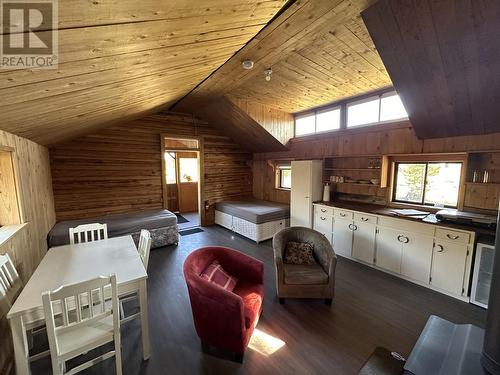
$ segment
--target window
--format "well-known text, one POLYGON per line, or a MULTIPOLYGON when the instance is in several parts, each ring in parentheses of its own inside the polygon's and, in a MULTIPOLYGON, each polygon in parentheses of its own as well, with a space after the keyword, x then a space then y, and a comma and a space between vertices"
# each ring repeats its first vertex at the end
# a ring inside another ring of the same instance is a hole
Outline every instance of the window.
POLYGON ((186 182, 198 182, 198 158, 179 158, 179 175, 181 183, 186 182))
POLYGON ((408 118, 407 113, 399 96, 395 91, 380 93, 366 98, 341 102, 306 114, 300 114, 295 117, 295 137, 300 136, 341 129, 352 128, 360 126, 373 125, 393 121, 403 120, 408 118))
POLYGON ((321 132, 326 131, 335 130, 340 128, 340 119, 341 111, 340 108, 329 109, 316 112, 316 132, 321 132))
POLYGON ((166 183, 169 184, 175 184, 177 183, 176 174, 176 156, 175 152, 165 152, 165 167, 166 183))
POLYGON ((380 97, 374 97, 357 102, 347 104, 347 128, 352 127, 374 123, 379 122, 379 115, 380 97))
POLYGON ((381 99, 380 108, 380 121, 382 122, 403 119, 408 117, 407 113, 399 96, 394 92, 382 95, 381 99))
POLYGON ((400 202, 423 205, 431 205, 449 207, 457 207, 458 201, 462 164, 461 162, 428 162, 406 163, 400 162, 395 164, 394 188, 393 195, 393 201, 400 202))
POLYGON ((278 169, 278 187, 282 189, 291 189, 291 166, 279 166, 278 169))
POLYGON ((314 113, 312 114, 298 116, 295 120, 295 135, 297 136, 311 134, 315 132, 315 115, 314 113))

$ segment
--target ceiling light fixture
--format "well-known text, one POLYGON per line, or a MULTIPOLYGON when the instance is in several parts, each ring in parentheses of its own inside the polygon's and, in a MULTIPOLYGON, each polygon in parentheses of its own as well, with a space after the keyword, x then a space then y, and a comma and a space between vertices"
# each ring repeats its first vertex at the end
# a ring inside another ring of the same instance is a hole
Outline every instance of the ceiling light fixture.
POLYGON ((248 70, 252 69, 254 65, 254 62, 251 60, 247 59, 247 60, 242 61, 241 66, 242 64, 243 69, 248 70))
POLYGON ((266 81, 270 81, 271 80, 271 76, 273 72, 271 68, 269 68, 264 71, 265 79, 266 81))

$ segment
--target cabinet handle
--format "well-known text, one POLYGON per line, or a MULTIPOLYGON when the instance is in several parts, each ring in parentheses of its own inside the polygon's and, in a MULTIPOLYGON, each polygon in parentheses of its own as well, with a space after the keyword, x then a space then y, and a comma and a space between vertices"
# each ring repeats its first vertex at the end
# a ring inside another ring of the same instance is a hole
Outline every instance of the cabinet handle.
POLYGON ((437 252, 441 252, 440 253, 444 251, 444 247, 442 245, 438 244, 435 246, 438 248, 437 252))
POLYGON ((353 229, 355 232, 358 228, 358 226, 357 225, 353 225, 353 229))
POLYGON ((408 237, 404 236, 405 242, 403 243, 409 243, 410 241, 408 237))
POLYGON ((361 220, 365 222, 369 220, 368 218, 362 217, 361 220))
POLYGON ((353 227, 354 229, 354 225, 353 224, 349 224, 348 228, 351 230, 354 230, 353 227))
POLYGON ((454 236, 452 235, 448 234, 446 235, 449 239, 454 240, 458 239, 460 236, 458 235, 454 236))
POLYGON ((409 239, 407 236, 399 235, 397 238, 399 242, 405 243, 409 243, 410 240, 409 239))
POLYGON ((402 240, 403 236, 402 235, 398 235, 397 239, 398 239, 399 242, 404 242, 402 240))
POLYGON ((346 215, 346 214, 341 212, 340 215, 341 217, 345 217, 346 215))
POLYGON ((321 212, 325 213, 328 211, 325 209, 321 209, 320 208, 321 212))
POLYGON ((320 217, 320 219, 324 221, 325 220, 327 219, 324 217, 320 217))

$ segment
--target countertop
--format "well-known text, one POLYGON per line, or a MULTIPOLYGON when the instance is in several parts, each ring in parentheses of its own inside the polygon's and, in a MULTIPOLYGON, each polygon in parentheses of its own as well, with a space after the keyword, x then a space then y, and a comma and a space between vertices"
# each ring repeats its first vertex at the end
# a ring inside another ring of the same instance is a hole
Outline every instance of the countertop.
MULTIPOLYGON (((429 214, 425 219, 405 216, 399 216, 392 211, 396 208, 392 207, 366 203, 330 201, 329 202, 321 201, 317 201, 313 204, 320 204, 333 207, 368 213, 406 220, 447 227, 455 229, 471 231, 475 232, 479 242, 486 243, 494 243, 495 235, 495 230, 476 226, 452 223, 440 221, 436 218, 434 214, 429 214)), ((422 207, 421 211, 425 211, 425 207, 422 207)))

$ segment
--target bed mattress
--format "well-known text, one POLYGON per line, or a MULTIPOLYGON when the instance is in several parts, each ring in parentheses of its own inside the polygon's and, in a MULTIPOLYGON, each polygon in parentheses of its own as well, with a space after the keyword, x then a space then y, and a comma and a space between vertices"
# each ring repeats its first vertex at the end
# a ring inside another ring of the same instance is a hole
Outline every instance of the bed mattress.
POLYGON ((177 216, 168 210, 163 209, 161 210, 152 210, 110 215, 87 219, 64 221, 58 222, 50 231, 47 238, 49 247, 59 246, 64 245, 69 243, 69 228, 78 226, 82 224, 95 223, 107 224, 108 234, 109 237, 117 237, 139 232, 143 229, 151 230, 155 229, 168 227, 177 225, 177 216))
POLYGON ((227 201, 216 203, 216 210, 248 221, 257 224, 289 218, 290 214, 290 205, 273 202, 261 200, 242 200, 240 201, 227 201))

